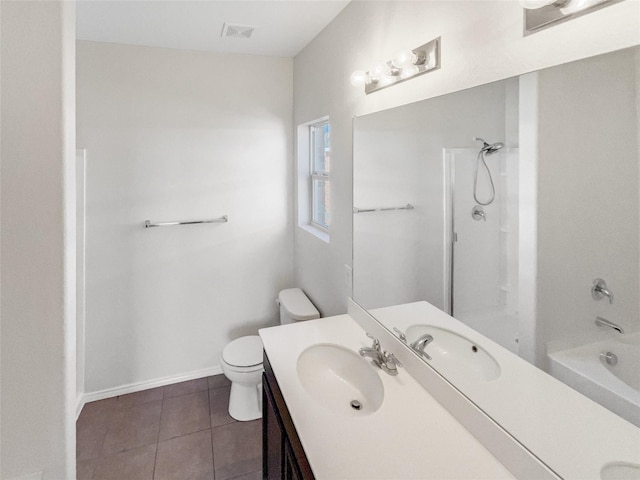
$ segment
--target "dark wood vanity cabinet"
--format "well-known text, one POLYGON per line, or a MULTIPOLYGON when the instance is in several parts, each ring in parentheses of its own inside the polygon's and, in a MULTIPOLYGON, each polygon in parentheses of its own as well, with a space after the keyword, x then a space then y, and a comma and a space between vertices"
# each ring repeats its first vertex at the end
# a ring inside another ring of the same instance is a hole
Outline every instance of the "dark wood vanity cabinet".
POLYGON ((264 358, 263 397, 263 480, 301 480, 314 479, 314 477, 279 387, 265 351, 264 358))

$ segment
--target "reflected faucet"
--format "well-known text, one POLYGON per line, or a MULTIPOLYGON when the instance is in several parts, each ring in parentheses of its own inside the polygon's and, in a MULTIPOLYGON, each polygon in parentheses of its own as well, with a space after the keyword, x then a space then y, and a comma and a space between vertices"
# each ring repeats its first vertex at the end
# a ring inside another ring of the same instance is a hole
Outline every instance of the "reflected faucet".
POLYGON ((423 356, 428 360, 432 359, 430 355, 425 352, 424 350, 427 345, 434 340, 432 335, 428 334, 424 334, 410 344, 410 347, 419 354, 423 356))

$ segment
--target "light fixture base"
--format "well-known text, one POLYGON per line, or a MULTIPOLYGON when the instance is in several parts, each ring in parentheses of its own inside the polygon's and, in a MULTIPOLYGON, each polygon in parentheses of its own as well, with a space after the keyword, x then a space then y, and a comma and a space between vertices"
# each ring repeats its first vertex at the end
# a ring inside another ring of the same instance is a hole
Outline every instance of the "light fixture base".
POLYGON ((602 0, 597 3, 586 6, 581 10, 569 13, 566 13, 561 10, 570 8, 572 3, 582 1, 580 0, 558 0, 552 4, 535 9, 524 9, 524 36, 532 34, 549 27, 581 16, 622 1, 623 0, 602 0))
POLYGON ((395 67, 391 61, 387 62, 391 72, 389 76, 394 79, 391 82, 374 80, 365 85, 365 93, 368 94, 381 90, 416 77, 428 72, 436 70, 441 67, 440 50, 441 36, 431 41, 412 50, 417 58, 413 68, 416 72, 403 76, 402 69, 395 67))

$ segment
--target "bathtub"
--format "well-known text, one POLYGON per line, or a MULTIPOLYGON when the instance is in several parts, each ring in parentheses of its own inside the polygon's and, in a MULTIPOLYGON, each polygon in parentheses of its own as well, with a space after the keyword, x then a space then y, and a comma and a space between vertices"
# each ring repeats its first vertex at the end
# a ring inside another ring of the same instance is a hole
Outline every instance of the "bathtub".
POLYGON ((551 375, 632 423, 640 428, 640 332, 630 334, 618 335, 599 341, 548 353, 551 375), (609 365, 603 356, 610 352, 617 357, 617 365, 609 365))

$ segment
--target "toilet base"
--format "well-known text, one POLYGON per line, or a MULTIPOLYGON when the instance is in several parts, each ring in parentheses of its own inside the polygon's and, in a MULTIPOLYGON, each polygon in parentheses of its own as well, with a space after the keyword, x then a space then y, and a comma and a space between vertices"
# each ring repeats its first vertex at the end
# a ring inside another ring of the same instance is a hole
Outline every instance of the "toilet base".
POLYGON ((236 382, 232 382, 231 386, 229 402, 229 415, 236 420, 241 421, 251 421, 262 417, 262 383, 248 385, 236 382))

